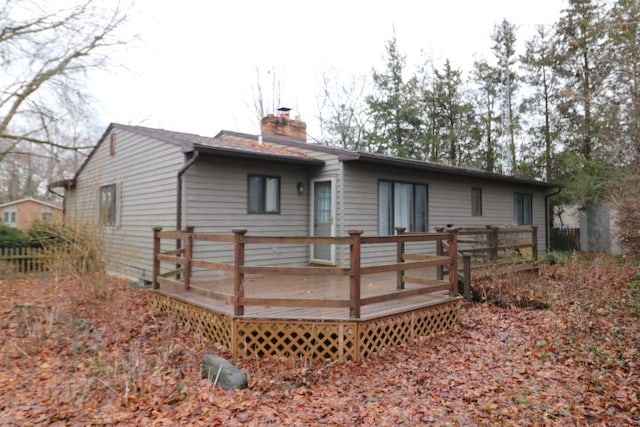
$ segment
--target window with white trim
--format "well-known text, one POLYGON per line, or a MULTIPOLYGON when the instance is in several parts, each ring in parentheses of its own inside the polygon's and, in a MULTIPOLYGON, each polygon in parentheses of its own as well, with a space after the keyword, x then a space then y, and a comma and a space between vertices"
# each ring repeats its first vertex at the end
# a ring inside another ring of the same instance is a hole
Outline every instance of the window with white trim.
POLYGON ((15 227, 16 226, 17 218, 17 212, 15 211, 4 211, 3 216, 3 223, 7 226, 11 227, 15 227))
POLYGON ((114 226, 116 225, 116 184, 111 184, 100 187, 99 198, 99 222, 101 225, 114 226))
POLYGON ((528 193, 523 193, 515 192, 514 195, 514 220, 517 225, 532 225, 532 194, 528 193))

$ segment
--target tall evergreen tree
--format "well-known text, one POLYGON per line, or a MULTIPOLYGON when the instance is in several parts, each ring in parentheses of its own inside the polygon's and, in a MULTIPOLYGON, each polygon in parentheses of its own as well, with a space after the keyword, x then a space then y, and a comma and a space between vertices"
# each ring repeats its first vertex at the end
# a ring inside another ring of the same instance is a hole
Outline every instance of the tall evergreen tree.
POLYGON ((595 150, 602 144, 599 133, 601 124, 598 108, 610 69, 610 56, 605 44, 606 40, 605 23, 601 12, 604 8, 604 4, 597 0, 569 0, 569 5, 562 13, 556 29, 556 47, 558 54, 555 69, 564 80, 564 101, 561 106, 566 120, 565 144, 587 162, 593 159, 595 150))
POLYGON ((480 146, 481 156, 480 168, 490 172, 498 172, 502 170, 499 153, 499 139, 501 135, 501 128, 499 124, 499 114, 497 108, 499 101, 500 78, 494 67, 491 67, 485 60, 474 61, 472 73, 472 82, 475 86, 474 101, 474 107, 476 115, 475 126, 475 133, 474 137, 480 146))
POLYGON ((516 136, 519 126, 519 118, 517 112, 516 102, 519 85, 519 77, 516 71, 517 64, 516 47, 516 27, 504 18, 495 28, 491 38, 493 42, 492 50, 497 61, 495 72, 498 77, 500 84, 501 117, 503 130, 503 167, 505 172, 515 174, 517 170, 517 159, 516 136))
POLYGON ((420 122, 416 92, 417 82, 415 78, 405 81, 403 75, 406 59, 398 50, 395 34, 386 44, 387 55, 386 60, 386 68, 383 72, 373 71, 374 93, 366 97, 366 102, 372 121, 372 128, 367 134, 366 138, 369 146, 376 152, 396 155, 402 157, 421 157, 421 150, 416 139, 416 130, 420 128, 420 122))
POLYGON ((445 149, 445 156, 442 160, 451 165, 460 165, 464 155, 467 126, 466 116, 470 109, 469 105, 464 102, 462 95, 462 74, 460 70, 452 68, 450 61, 447 59, 444 64, 442 70, 434 70, 434 78, 433 93, 436 109, 434 113, 437 118, 436 125, 440 128, 439 133, 441 142, 445 149))
MULTIPOLYGON (((523 156, 529 166, 529 171, 527 175, 531 178, 543 178, 549 180, 554 177, 553 164, 553 158, 560 129, 557 113, 558 93, 560 92, 558 79, 554 72, 553 68, 555 57, 549 31, 543 26, 537 26, 535 36, 526 43, 526 52, 520 59, 523 70, 523 82, 529 86, 527 91, 528 95, 523 98, 522 110, 527 121, 528 139, 523 146, 523 156)), ((524 167, 520 171, 521 175, 525 172, 524 167)))

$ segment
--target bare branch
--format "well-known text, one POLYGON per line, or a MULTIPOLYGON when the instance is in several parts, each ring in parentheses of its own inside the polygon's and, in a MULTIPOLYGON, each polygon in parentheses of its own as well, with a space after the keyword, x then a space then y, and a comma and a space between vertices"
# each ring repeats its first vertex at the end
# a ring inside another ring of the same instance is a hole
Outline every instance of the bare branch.
POLYGON ((84 146, 70 146, 57 143, 50 141, 25 136, 21 136, 6 134, 0 134, 0 139, 4 139, 16 141, 16 143, 23 141, 32 143, 37 144, 45 145, 61 149, 72 151, 80 152, 83 150, 93 149, 94 145, 84 146))

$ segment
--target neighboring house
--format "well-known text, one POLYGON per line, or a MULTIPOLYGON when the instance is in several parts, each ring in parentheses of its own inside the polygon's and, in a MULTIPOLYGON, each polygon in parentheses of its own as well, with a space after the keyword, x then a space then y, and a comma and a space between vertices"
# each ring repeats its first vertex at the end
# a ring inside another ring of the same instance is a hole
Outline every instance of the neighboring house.
MULTIPOLYGON (((361 229, 367 235, 386 235, 394 233, 395 227, 406 227, 408 231, 426 232, 438 225, 497 225, 530 224, 539 226, 539 248, 545 248, 546 198, 550 189, 549 184, 470 169, 457 168, 426 162, 335 148, 306 142, 306 125, 285 113, 278 116, 268 115, 262 122, 262 136, 225 131, 211 137, 111 123, 73 179, 51 184, 65 188, 65 213, 70 218, 83 218, 102 223, 107 234, 113 270, 132 277, 150 280, 152 261, 152 226, 160 226, 168 230, 193 224, 197 232, 230 233, 232 228, 246 228, 251 235, 318 236, 346 236, 349 229, 361 229)), ((345 266, 349 261, 348 248, 322 245, 305 246, 256 249, 247 253, 249 263, 277 265, 306 265, 311 263, 345 266)), ((194 248, 197 258, 231 262, 233 254, 230 247, 211 244, 194 248)), ((395 249, 377 253, 363 247, 363 262, 378 262, 395 253, 395 249)))
POLYGON ((63 211, 60 206, 31 198, 25 198, 0 205, 0 219, 5 226, 14 227, 23 230, 30 228, 33 223, 37 221, 54 222, 61 222, 63 211))

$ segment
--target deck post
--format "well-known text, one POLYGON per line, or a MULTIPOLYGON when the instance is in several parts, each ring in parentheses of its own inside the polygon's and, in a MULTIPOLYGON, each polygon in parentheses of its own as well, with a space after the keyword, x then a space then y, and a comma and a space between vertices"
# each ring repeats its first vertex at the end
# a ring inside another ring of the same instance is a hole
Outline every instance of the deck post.
POLYGON ((351 238, 350 249, 350 318, 355 319, 360 318, 361 300, 361 274, 360 270, 361 264, 361 236, 363 232, 362 230, 349 230, 348 233, 351 238))
POLYGON ((472 273, 471 266, 471 254, 467 253, 463 253, 463 279, 462 277, 463 285, 463 295, 465 299, 470 300, 472 299, 471 282, 471 277, 472 273))
POLYGON ((158 289, 159 285, 157 279, 160 273, 160 261, 158 255, 160 251, 161 245, 159 234, 162 230, 162 227, 153 227, 153 263, 152 280, 152 284, 154 289, 158 289))
POLYGON ((538 258, 538 226, 532 226, 532 257, 535 262, 538 258))
POLYGON ((458 256, 457 245, 459 229, 457 228, 449 228, 447 230, 449 234, 448 245, 449 243, 449 252, 450 262, 448 274, 449 282, 451 287, 450 290, 450 296, 454 297, 458 295, 458 256))
POLYGON ((184 289, 188 291, 190 289, 190 285, 192 270, 193 246, 193 233, 195 227, 191 225, 192 226, 186 226, 186 234, 184 238, 185 253, 184 274, 184 289))
POLYGON ((244 274, 241 269, 244 265, 245 251, 245 244, 244 237, 247 232, 247 229, 241 228, 235 228, 231 230, 234 234, 234 299, 233 297, 234 305, 234 316, 240 316, 244 315, 244 307, 240 302, 241 298, 244 298, 244 274))
POLYGON ((490 232, 488 235, 488 241, 490 250, 489 252, 490 260, 497 260, 498 256, 499 237, 498 236, 499 227, 490 225, 485 226, 490 232))
MULTIPOLYGON (((439 239, 436 242, 436 256, 444 256, 443 240, 439 239)), ((444 272, 444 266, 440 265, 436 267, 436 280, 443 280, 444 272)), ((434 230, 438 233, 445 233, 447 229, 443 226, 436 226, 434 230)))
MULTIPOLYGON (((405 246, 404 241, 397 241, 397 263, 404 263, 404 254, 405 246)), ((403 278, 404 274, 404 270, 401 270, 396 273, 397 275, 397 289, 404 289, 404 280, 403 278)), ((395 228, 397 236, 400 236, 405 233, 406 229, 405 227, 397 227, 395 228)))

